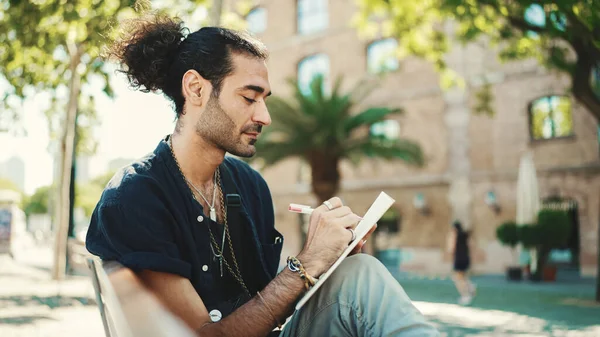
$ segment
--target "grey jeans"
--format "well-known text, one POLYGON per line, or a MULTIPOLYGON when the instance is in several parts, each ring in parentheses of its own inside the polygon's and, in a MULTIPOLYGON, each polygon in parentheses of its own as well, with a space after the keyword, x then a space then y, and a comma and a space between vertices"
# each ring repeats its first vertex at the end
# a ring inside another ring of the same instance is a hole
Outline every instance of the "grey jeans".
POLYGON ((364 254, 357 254, 346 259, 317 292, 300 310, 296 312, 285 326, 280 337, 304 336, 311 337, 336 337, 349 336, 353 337, 374 336, 422 337, 439 336, 439 332, 434 327, 427 323, 423 315, 416 309, 403 289, 384 266, 374 257, 364 254))

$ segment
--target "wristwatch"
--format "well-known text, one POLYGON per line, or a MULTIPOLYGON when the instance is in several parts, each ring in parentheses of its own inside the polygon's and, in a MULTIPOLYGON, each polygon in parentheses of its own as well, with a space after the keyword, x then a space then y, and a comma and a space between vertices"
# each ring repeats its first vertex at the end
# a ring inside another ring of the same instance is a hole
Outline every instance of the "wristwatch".
POLYGON ((293 272, 298 273, 301 278, 304 282, 307 290, 314 286, 316 282, 314 278, 308 274, 299 259, 293 256, 289 256, 287 259, 287 265, 289 270, 293 272))

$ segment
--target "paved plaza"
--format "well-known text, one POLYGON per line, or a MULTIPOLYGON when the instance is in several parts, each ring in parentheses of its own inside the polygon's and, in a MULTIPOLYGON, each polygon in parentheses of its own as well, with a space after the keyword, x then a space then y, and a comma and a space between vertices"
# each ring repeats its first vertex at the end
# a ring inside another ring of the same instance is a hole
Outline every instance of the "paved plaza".
MULTIPOLYGON (((417 306, 440 330, 443 336, 451 337, 462 336, 480 337, 499 336, 539 337, 543 336, 562 337, 600 337, 600 306, 593 302, 594 284, 593 279, 559 281, 551 284, 509 283, 499 276, 483 276, 475 278, 478 288, 478 295, 470 307, 456 305, 457 293, 448 279, 422 277, 417 275, 397 274, 397 277, 417 306)), ((99 313, 94 301, 93 287, 86 276, 75 276, 59 283, 50 280, 49 273, 51 254, 49 247, 31 247, 28 254, 22 254, 14 260, 6 256, 0 257, 0 337, 80 337, 104 337, 99 313)))

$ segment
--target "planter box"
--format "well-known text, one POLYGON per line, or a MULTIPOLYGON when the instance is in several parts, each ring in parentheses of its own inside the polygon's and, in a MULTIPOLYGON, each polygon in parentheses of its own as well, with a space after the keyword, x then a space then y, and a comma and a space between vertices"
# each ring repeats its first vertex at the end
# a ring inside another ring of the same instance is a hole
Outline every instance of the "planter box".
POLYGON ((523 270, 520 268, 522 267, 510 267, 506 269, 507 280, 512 281, 521 281, 523 278, 523 270))

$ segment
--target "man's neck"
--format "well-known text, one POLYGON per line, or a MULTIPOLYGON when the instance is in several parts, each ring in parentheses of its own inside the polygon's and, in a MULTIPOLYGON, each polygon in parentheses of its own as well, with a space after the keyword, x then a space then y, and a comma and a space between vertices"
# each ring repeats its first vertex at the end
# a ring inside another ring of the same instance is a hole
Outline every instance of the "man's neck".
POLYGON ((224 159, 225 153, 224 151, 207 142, 194 132, 174 132, 171 139, 172 148, 177 161, 185 177, 198 187, 211 185, 217 167, 221 164, 224 159))

